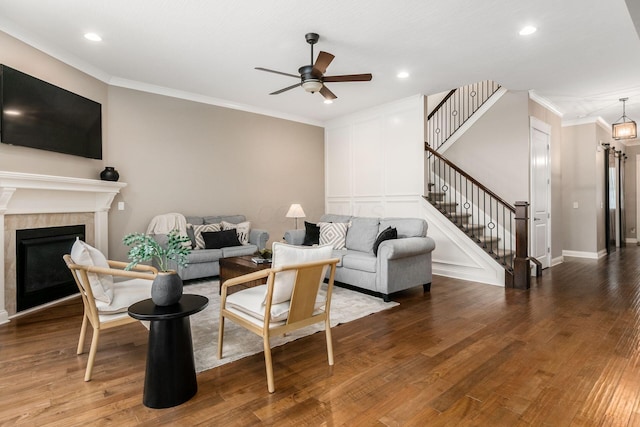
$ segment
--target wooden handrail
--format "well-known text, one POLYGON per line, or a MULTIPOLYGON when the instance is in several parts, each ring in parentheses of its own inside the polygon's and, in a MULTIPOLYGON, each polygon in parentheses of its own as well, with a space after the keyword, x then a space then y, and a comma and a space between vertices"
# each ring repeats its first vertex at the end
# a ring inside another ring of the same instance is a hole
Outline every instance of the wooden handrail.
POLYGON ((425 150, 437 157, 450 167, 457 171, 461 175, 471 182, 476 185, 487 194, 499 202, 512 212, 516 213, 515 212, 515 207, 504 200, 474 178, 464 171, 459 167, 447 159, 439 153, 430 147, 426 141, 425 144, 425 150))
POLYGON ((427 119, 428 120, 436 113, 457 90, 458 89, 452 89, 442 100, 432 111, 428 116, 427 119))

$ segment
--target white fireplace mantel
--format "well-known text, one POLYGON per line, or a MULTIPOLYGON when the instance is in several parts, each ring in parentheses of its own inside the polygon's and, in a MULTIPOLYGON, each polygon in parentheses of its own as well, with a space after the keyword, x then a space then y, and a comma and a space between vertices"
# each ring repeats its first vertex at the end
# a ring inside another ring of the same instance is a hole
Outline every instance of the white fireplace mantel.
POLYGON ((108 213, 114 198, 127 184, 125 183, 78 178, 13 172, 0 171, 0 243, 0 249, 3 261, 0 266, 0 324, 8 322, 8 315, 5 302, 5 262, 7 254, 5 254, 5 215, 94 212, 95 230, 94 242, 96 247, 104 253, 108 253, 108 213))

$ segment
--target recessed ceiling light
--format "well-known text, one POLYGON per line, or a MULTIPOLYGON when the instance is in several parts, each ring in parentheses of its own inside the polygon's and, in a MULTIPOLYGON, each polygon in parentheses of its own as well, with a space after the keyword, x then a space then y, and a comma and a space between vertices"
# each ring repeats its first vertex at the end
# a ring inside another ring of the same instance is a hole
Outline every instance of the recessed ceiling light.
POLYGON ((84 33, 84 37, 89 40, 92 41, 97 42, 102 41, 102 39, 99 35, 95 33, 90 32, 85 34, 84 33))
POLYGON ((327 99, 325 99, 324 102, 324 104, 332 104, 333 102, 333 100, 327 99))
POLYGON ((536 32, 537 30, 537 28, 533 26, 529 25, 524 27, 519 31, 519 35, 523 36, 530 35, 536 32))
POLYGON ((17 116, 21 115, 22 113, 20 111, 16 110, 5 110, 4 113, 8 115, 17 116))
POLYGON ((402 71, 397 74, 397 78, 404 79, 408 78, 409 77, 409 73, 405 71, 402 71))

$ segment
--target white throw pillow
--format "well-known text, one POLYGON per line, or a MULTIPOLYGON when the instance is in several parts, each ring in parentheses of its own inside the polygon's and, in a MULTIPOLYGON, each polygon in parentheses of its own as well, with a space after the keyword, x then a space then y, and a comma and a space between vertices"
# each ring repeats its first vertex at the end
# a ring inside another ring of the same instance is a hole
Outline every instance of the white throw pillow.
POLYGON ((202 235, 203 232, 217 232, 221 231, 221 224, 204 224, 200 225, 193 225, 194 237, 195 235, 196 249, 205 249, 205 243, 204 239, 202 235))
MULTIPOLYGON (((70 255, 75 264, 92 266, 109 268, 109 264, 103 254, 98 250, 81 240, 76 239, 72 247, 70 255)), ((93 273, 89 272, 88 277, 95 300, 110 304, 113 298, 113 276, 93 273)))
POLYGON ((236 224, 224 221, 221 221, 222 230, 230 230, 235 229, 239 240, 242 245, 247 245, 249 241, 249 238, 251 222, 247 221, 236 224))
MULTIPOLYGON (((332 253, 333 249, 331 245, 309 247, 289 245, 284 243, 274 242, 272 246, 273 255, 272 262, 272 268, 275 268, 328 259, 332 258, 332 253)), ((290 300, 293 291, 293 287, 295 279, 295 271, 288 271, 276 274, 273 295, 272 304, 278 304, 290 300)), ((321 283, 323 281, 326 273, 326 268, 320 279, 321 283)))
POLYGON ((346 236, 350 223, 335 223, 319 222, 320 232, 319 245, 332 245, 334 249, 338 250, 345 249, 346 243, 346 236))

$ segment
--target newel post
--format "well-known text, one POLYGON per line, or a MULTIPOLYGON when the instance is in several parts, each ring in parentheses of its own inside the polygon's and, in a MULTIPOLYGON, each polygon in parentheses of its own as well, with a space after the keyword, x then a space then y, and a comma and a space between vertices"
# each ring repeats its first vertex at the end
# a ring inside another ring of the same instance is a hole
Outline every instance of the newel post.
POLYGON ((516 250, 514 262, 514 274, 513 287, 519 289, 530 289, 531 275, 528 256, 528 226, 529 220, 528 211, 529 203, 525 201, 520 201, 515 203, 515 221, 516 243, 516 250))

